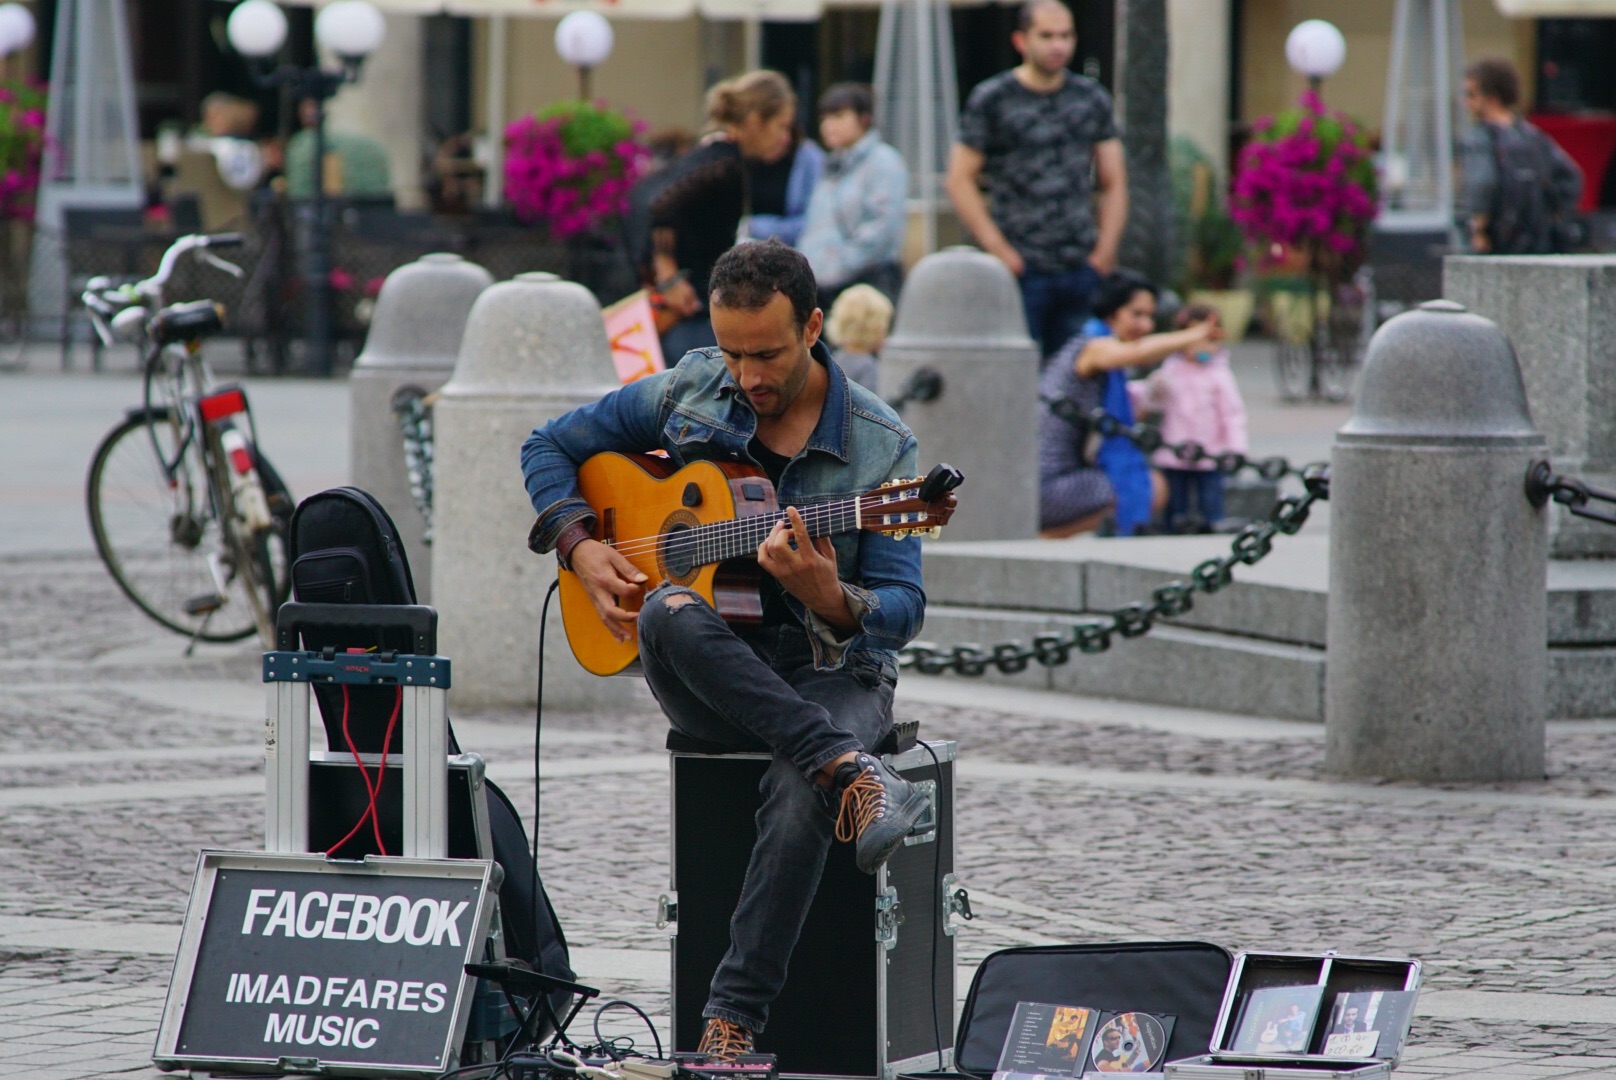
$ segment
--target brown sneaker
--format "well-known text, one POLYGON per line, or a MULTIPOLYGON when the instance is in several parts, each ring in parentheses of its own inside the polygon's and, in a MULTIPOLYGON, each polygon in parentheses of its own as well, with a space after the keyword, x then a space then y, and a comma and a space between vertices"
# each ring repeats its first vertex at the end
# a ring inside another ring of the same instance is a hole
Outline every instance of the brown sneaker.
POLYGON ((732 1061, 741 1056, 751 1054, 754 1046, 752 1032, 740 1025, 724 1019, 708 1018, 706 1027, 697 1049, 698 1053, 722 1060, 732 1061))

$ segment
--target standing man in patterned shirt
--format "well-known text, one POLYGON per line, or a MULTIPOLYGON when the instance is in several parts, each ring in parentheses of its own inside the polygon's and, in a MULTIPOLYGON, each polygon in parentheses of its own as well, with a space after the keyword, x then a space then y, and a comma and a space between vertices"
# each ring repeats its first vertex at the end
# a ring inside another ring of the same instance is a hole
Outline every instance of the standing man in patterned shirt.
POLYGON ((1100 280, 1114 268, 1128 208, 1124 157, 1109 95, 1096 81, 1066 70, 1077 46, 1073 15, 1062 0, 1030 0, 1022 6, 1012 42, 1024 62, 979 84, 967 99, 949 164, 946 188, 962 222, 985 251, 1000 259, 1020 280, 1029 331, 1046 359, 1081 329, 1100 280), (991 211, 981 189, 984 180, 993 199, 991 211))

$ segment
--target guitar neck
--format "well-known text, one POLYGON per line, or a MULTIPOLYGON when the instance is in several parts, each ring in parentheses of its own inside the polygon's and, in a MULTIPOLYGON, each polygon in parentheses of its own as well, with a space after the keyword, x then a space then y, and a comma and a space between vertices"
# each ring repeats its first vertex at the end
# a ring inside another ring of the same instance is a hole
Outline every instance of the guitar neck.
MULTIPOLYGON (((754 555, 777 522, 788 520, 784 513, 776 514, 761 514, 712 523, 692 529, 689 534, 696 546, 694 561, 699 564, 714 563, 754 555)), ((811 537, 818 538, 857 530, 860 526, 859 499, 853 498, 801 507, 800 512, 811 537)))

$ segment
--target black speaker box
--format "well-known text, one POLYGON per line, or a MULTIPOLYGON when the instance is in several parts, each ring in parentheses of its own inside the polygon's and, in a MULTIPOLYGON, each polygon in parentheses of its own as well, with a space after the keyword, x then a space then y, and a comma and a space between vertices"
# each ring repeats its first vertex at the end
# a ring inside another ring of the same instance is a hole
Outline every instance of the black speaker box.
MULTIPOLYGON (((758 1051, 776 1054, 782 1075, 891 1078, 900 1072, 942 1067, 951 1061, 955 994, 954 914, 945 907, 954 893, 954 742, 933 740, 887 758, 900 774, 930 791, 937 828, 927 836, 909 838, 874 877, 856 869, 851 844, 833 844, 819 888, 789 966, 788 980, 757 1043, 758 1051)), ((672 1023, 675 1049, 692 1052, 700 1039, 710 980, 729 943, 729 924, 756 836, 755 815, 761 803, 758 787, 770 760, 764 754, 674 754, 672 760, 672 896, 677 905, 672 944, 672 1023)))

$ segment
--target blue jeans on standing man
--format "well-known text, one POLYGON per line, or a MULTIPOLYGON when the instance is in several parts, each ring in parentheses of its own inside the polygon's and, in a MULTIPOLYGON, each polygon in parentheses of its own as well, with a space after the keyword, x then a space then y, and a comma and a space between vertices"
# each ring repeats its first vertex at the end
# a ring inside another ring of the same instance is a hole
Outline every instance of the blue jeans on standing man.
POLYGON ((772 751, 773 759, 761 784, 762 804, 756 818, 758 834, 731 924, 731 945, 714 974, 703 1016, 722 1018, 756 1032, 763 1030, 771 1004, 785 983, 788 962, 818 887, 833 836, 836 806, 829 789, 815 783, 820 768, 846 752, 872 751, 891 729, 896 662, 868 652, 851 653, 841 669, 818 668, 801 625, 781 625, 735 630, 691 589, 665 583, 647 596, 637 623, 644 676, 673 727, 687 736, 738 751, 772 751))
POLYGON ((1041 363, 1077 334, 1090 315, 1094 298, 1101 281, 1100 273, 1086 261, 1077 268, 1054 272, 1027 270, 1020 277, 1020 288, 1030 336, 1039 345, 1041 363))

